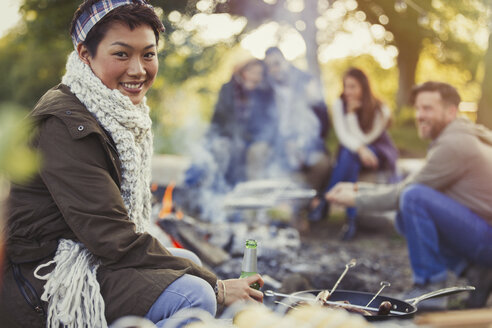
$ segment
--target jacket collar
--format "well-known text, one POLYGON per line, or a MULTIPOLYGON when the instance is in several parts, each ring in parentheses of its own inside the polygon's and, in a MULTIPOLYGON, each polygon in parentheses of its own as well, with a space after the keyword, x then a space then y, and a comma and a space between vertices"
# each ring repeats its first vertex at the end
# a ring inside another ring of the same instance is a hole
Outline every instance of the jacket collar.
POLYGON ((45 93, 41 99, 38 102, 30 115, 34 118, 35 121, 39 121, 49 116, 55 116, 63 121, 67 127, 72 138, 77 139, 83 138, 92 133, 96 133, 104 136, 106 135, 96 120, 92 115, 70 90, 69 87, 63 84, 59 84, 45 93))

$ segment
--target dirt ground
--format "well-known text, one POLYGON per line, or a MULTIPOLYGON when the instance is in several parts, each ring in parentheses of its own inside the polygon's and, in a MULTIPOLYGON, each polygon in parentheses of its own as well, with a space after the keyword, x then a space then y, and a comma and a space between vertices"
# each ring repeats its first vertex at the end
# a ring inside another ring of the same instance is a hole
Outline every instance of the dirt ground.
MULTIPOLYGON (((392 297, 402 298, 405 291, 409 290, 413 286, 412 274, 405 239, 395 231, 392 219, 395 215, 390 213, 367 215, 360 217, 357 232, 354 238, 348 241, 342 241, 340 237, 344 219, 343 211, 335 211, 330 217, 317 222, 309 222, 303 218, 297 221, 291 221, 290 225, 297 228, 300 233, 301 245, 298 249, 287 250, 283 249, 265 256, 260 256, 258 260, 258 272, 267 278, 271 278, 282 285, 267 284, 266 288, 289 294, 295 292, 312 289, 327 289, 331 290, 351 259, 355 259, 356 265, 349 269, 337 289, 363 292, 376 293, 380 288, 382 282, 389 282, 391 286, 386 287, 381 294, 392 297)), ((219 277, 225 279, 237 277, 242 258, 237 256, 227 263, 213 269, 219 277)), ((452 309, 464 309, 468 291, 448 297, 448 306, 452 309)), ((465 286, 471 284, 464 278, 459 278, 450 272, 446 287, 457 286, 465 286)), ((492 297, 489 297, 488 307, 492 307, 492 297)))
MULTIPOLYGON (((396 232, 393 226, 391 214, 382 216, 374 215, 360 218, 359 228, 354 238, 349 241, 340 241, 340 235, 343 223, 342 215, 335 214, 329 219, 307 224, 300 224, 303 247, 299 258, 305 259, 307 263, 314 262, 320 259, 319 254, 332 254, 331 261, 335 260, 331 268, 326 267, 326 275, 320 276, 315 273, 311 276, 307 275, 311 287, 318 289, 326 289, 331 287, 343 270, 346 263, 353 259, 357 259, 357 265, 349 270, 346 276, 342 281, 339 288, 343 289, 372 292, 379 290, 380 282, 386 281, 392 284, 384 289, 383 295, 398 297, 412 286, 412 272, 410 267, 405 239, 396 232)), ((448 306, 452 309, 464 308, 467 292, 448 297, 448 306)), ((457 277, 450 272, 447 287, 468 285, 471 283, 465 278, 457 277)), ((486 306, 492 308, 492 299, 490 295, 486 306)))
POLYGON ((386 288, 385 293, 389 295, 397 295, 412 286, 411 271, 409 264, 405 240, 396 234, 390 223, 385 220, 378 220, 372 225, 365 220, 361 223, 354 238, 348 242, 340 239, 343 221, 339 215, 333 215, 329 218, 318 222, 308 222, 304 220, 298 224, 301 233, 302 247, 298 259, 308 264, 314 264, 320 261, 329 260, 323 266, 325 274, 317 276, 318 272, 312 274, 307 277, 312 287, 322 289, 330 288, 338 278, 345 268, 346 264, 355 259, 357 263, 347 274, 340 284, 340 288, 353 290, 373 292, 379 289, 381 281, 391 282, 391 286, 386 288))

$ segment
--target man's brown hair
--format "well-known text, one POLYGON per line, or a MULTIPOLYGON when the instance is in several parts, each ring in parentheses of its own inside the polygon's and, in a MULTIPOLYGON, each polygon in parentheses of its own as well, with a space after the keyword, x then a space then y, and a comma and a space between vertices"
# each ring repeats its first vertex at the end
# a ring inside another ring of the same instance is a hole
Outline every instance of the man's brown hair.
POLYGON ((454 87, 444 82, 429 81, 415 86, 413 87, 410 98, 410 103, 414 105, 416 98, 419 93, 427 91, 432 92, 439 92, 440 95, 443 102, 450 105, 454 105, 458 107, 461 101, 461 97, 457 91, 454 87))

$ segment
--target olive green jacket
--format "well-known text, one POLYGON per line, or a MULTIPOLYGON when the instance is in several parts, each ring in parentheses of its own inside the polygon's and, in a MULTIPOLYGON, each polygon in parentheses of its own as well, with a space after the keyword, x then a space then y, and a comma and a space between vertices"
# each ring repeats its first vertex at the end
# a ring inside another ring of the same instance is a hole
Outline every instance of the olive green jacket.
POLYGON ((69 238, 83 243, 101 262, 98 272, 98 279, 106 307, 106 317, 109 323, 124 315, 144 316, 157 298, 168 285, 185 273, 201 277, 214 286, 217 278, 210 272, 186 259, 173 256, 156 240, 147 233, 139 234, 135 232, 135 226, 129 219, 120 193, 121 167, 115 147, 110 137, 65 85, 60 85, 45 93, 31 114, 38 128, 33 144, 42 156, 42 164, 38 174, 24 185, 12 185, 7 205, 8 228, 6 253, 8 262, 4 271, 2 292, 0 296, 0 323, 13 327, 45 327, 44 319, 28 306, 17 285, 12 273, 13 263, 20 264, 21 273, 35 288, 40 296, 44 282, 33 277, 33 268, 52 259, 60 238, 69 238))

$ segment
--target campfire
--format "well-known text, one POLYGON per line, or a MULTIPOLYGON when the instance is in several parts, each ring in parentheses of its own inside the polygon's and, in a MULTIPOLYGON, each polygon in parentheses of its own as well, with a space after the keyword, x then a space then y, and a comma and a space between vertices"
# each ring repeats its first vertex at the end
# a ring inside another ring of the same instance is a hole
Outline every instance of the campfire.
MULTIPOLYGON (((158 219, 165 219, 171 216, 177 219, 182 219, 184 216, 183 212, 175 207, 173 200, 173 192, 175 188, 175 182, 172 182, 165 188, 161 203, 161 207, 158 214, 158 219)), ((158 188, 158 185, 154 184, 152 186, 152 192, 156 192, 158 188)))

